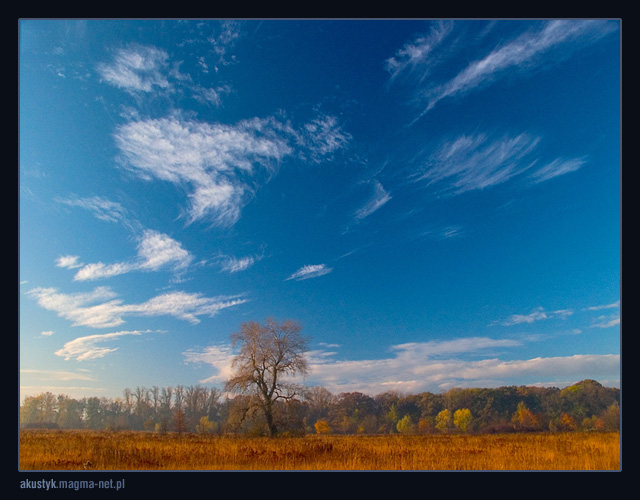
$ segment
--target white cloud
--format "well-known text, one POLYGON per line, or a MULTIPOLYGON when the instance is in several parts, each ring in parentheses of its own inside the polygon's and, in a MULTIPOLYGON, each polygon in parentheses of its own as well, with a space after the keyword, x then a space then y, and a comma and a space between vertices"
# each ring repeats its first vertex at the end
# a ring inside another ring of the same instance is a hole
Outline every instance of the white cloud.
POLYGON ((220 86, 216 88, 207 88, 199 86, 193 86, 192 90, 194 99, 203 104, 212 105, 218 108, 222 103, 222 95, 232 92, 229 86, 220 86))
POLYGON ((39 376, 41 380, 60 380, 60 381, 77 380, 92 381, 96 379, 89 375, 66 371, 52 370, 21 369, 20 372, 23 375, 35 375, 39 376))
POLYGON ((391 348, 398 353, 395 357, 375 360, 341 361, 331 361, 316 354, 310 358, 310 381, 326 387, 334 393, 354 391, 366 392, 372 395, 391 390, 409 393, 446 390, 452 387, 482 387, 510 385, 523 378, 531 379, 544 383, 560 378, 567 378, 576 381, 584 378, 615 377, 619 370, 619 355, 579 355, 564 357, 538 358, 510 361, 506 361, 495 357, 479 360, 466 360, 458 356, 464 353, 478 354, 485 349, 492 350, 518 346, 519 342, 479 338, 440 342, 413 343, 391 348))
POLYGON ((230 20, 224 20, 220 22, 221 31, 217 35, 209 38, 209 41, 213 47, 217 58, 217 64, 224 65, 232 64, 236 61, 236 57, 234 55, 230 56, 228 54, 230 49, 232 49, 240 38, 242 33, 242 21, 230 20))
POLYGON ((405 359, 415 356, 423 358, 430 358, 454 354, 465 353, 494 348, 516 347, 521 345, 520 342, 510 339, 494 339, 486 337, 469 337, 443 341, 418 342, 401 344, 393 346, 392 350, 398 352, 400 358, 405 359))
POLYGON ((530 324, 537 321, 555 318, 565 319, 573 314, 573 311, 568 309, 559 310, 551 312, 546 312, 541 306, 533 310, 528 314, 516 314, 512 315, 507 319, 499 323, 505 326, 511 326, 525 323, 530 324))
POLYGON ((543 167, 538 169, 530 175, 535 183, 543 182, 558 176, 575 171, 582 167, 586 162, 586 160, 577 158, 568 160, 558 159, 554 160, 543 167))
POLYGON ((592 306, 585 309, 587 310, 594 311, 605 309, 615 308, 619 308, 620 306, 620 302, 619 300, 615 302, 614 303, 596 306, 592 306))
POLYGON ((374 193, 367 203, 362 207, 356 211, 355 216, 356 220, 361 220, 367 217, 379 209, 391 199, 391 196, 378 181, 374 181, 374 193))
POLYGON ((497 137, 482 133, 470 135, 462 135, 452 140, 445 141, 429 154, 422 166, 412 177, 413 182, 425 182, 429 185, 439 183, 444 186, 443 190, 459 194, 474 190, 481 190, 502 184, 533 169, 529 177, 535 184, 578 170, 586 163, 586 159, 555 159, 540 167, 535 167, 539 161, 537 150, 542 138, 525 133, 497 137))
MULTIPOLYGON (((294 157, 315 164, 331 158, 337 151, 345 147, 351 138, 341 127, 336 117, 319 113, 307 123, 296 129, 283 117, 252 118, 240 121, 235 124, 212 123, 185 118, 177 113, 170 117, 155 119, 137 119, 117 127, 114 136, 123 166, 142 179, 170 182, 186 192, 188 201, 186 216, 190 223, 203 220, 219 225, 233 225, 240 217, 241 210, 261 184, 271 177, 285 158, 294 157)), ((194 98, 220 105, 220 92, 230 92, 229 88, 207 89, 193 86, 194 98)))
POLYGON ((579 42, 575 45, 588 44, 615 29, 615 25, 604 21, 578 20, 553 20, 539 23, 540 28, 525 32, 513 40, 499 46, 482 58, 474 61, 450 80, 425 92, 428 103, 423 114, 430 110, 440 101, 448 97, 460 96, 494 81, 510 72, 523 73, 540 67, 549 61, 548 53, 556 49, 574 49, 573 42, 579 42))
POLYGON ((416 180, 426 180, 429 184, 445 180, 450 182, 450 188, 457 194, 473 190, 480 190, 503 183, 530 168, 533 160, 526 160, 527 155, 533 152, 540 139, 523 133, 516 136, 506 136, 499 138, 490 138, 486 134, 464 135, 443 144, 429 157, 420 173, 416 176, 416 180))
POLYGON ((167 265, 171 265, 175 269, 182 270, 189 266, 193 259, 192 255, 186 250, 176 241, 165 234, 151 230, 146 230, 143 234, 138 247, 139 267, 145 270, 157 270, 167 265))
POLYGON ((103 334, 91 335, 77 338, 64 344, 62 348, 55 352, 56 355, 63 357, 67 360, 74 358, 78 361, 83 361, 101 358, 117 350, 119 347, 101 347, 97 345, 103 342, 110 342, 123 336, 132 335, 138 336, 144 333, 150 333, 150 331, 125 331, 103 334))
MULTIPOLYGON (((310 372, 306 379, 307 384, 323 386, 334 393, 358 391, 373 395, 392 390, 414 394, 424 391, 438 391, 456 387, 483 387, 511 385, 524 378, 535 380, 540 384, 548 384, 558 379, 568 379, 574 382, 585 378, 610 377, 614 380, 619 371, 619 355, 578 355, 562 357, 536 358, 508 361, 499 359, 496 354, 508 349, 521 346, 520 342, 508 339, 494 339, 483 337, 438 341, 416 342, 392 346, 393 356, 381 359, 347 360, 336 360, 337 351, 325 349, 340 347, 320 344, 320 349, 306 352, 310 372), (473 355, 472 360, 462 358, 466 355, 473 355), (474 359, 482 354, 484 359, 474 359)), ((209 364, 217 373, 200 382, 223 383, 231 375, 234 353, 229 345, 218 345, 205 348, 201 351, 189 351, 184 354, 187 362, 209 364)))
POLYGON ((126 49, 118 50, 111 64, 99 64, 97 69, 104 81, 131 93, 143 92, 148 93, 156 89, 168 89, 170 85, 166 74, 168 70, 168 53, 155 47, 134 45, 126 49))
POLYGON ((59 267, 71 269, 79 268, 84 265, 79 261, 79 257, 77 256, 65 255, 67 256, 60 256, 56 261, 56 266, 59 267))
POLYGON ((337 118, 333 116, 322 115, 315 118, 301 128, 300 132, 296 132, 296 142, 304 149, 299 153, 305 158, 309 158, 313 163, 318 163, 332 157, 333 153, 342 149, 348 144, 351 139, 350 134, 346 133, 339 124, 337 118))
POLYGON ((216 370, 215 374, 205 379, 200 381, 200 383, 223 383, 232 376, 232 365, 235 354, 230 346, 224 345, 213 345, 206 348, 199 352, 192 350, 187 351, 183 354, 187 363, 207 364, 211 366, 216 370))
POLYGON ((506 320, 502 324, 506 326, 510 326, 525 323, 530 324, 537 321, 549 318, 542 308, 537 308, 529 314, 516 314, 512 315, 506 320))
POLYGON ((164 118, 130 122, 119 127, 115 134, 116 142, 130 170, 142 178, 148 180, 156 179, 168 182, 187 190, 190 204, 188 214, 190 222, 201 219, 211 219, 216 223, 229 225, 236 222, 251 190, 252 177, 257 174, 257 167, 268 173, 273 172, 281 160, 293 151, 279 132, 281 125, 271 120, 255 120, 243 121, 234 126, 223 124, 213 124, 177 118, 164 118))
MULTIPOLYGON (((184 271, 193 260, 193 256, 176 241, 165 234, 151 230, 145 230, 139 239, 137 255, 137 259, 129 261, 110 264, 105 264, 101 262, 83 265, 74 277, 74 281, 89 281, 111 277, 134 271, 156 271, 169 266, 173 271, 178 273, 184 271)), ((61 261, 69 264, 73 264, 77 267, 77 260, 67 257, 59 259, 59 266, 61 261)))
POLYGON ((245 303, 247 300, 239 296, 225 297, 207 297, 196 293, 172 292, 157 296, 145 302, 137 304, 124 304, 111 289, 104 287, 99 287, 90 292, 84 293, 68 294, 60 293, 56 288, 36 288, 28 292, 29 296, 35 299, 42 308, 55 312, 60 316, 72 322, 72 326, 85 326, 93 328, 107 328, 117 326, 125 322, 123 318, 127 316, 171 316, 195 324, 200 322, 199 316, 206 316, 213 317, 221 310, 245 303))
POLYGON ((127 273, 134 269, 133 265, 129 263, 118 263, 107 265, 101 262, 96 263, 85 264, 74 276, 74 281, 90 281, 107 278, 127 273))
POLYGON ((305 265, 299 269, 285 280, 298 280, 298 281, 322 276, 329 273, 334 269, 329 267, 324 264, 319 264, 317 265, 305 265))
POLYGON ((405 73, 412 75, 417 72, 419 81, 424 79, 428 73, 428 70, 436 63, 437 58, 432 57, 433 53, 446 37, 453 30, 453 23, 445 21, 439 21, 428 34, 418 36, 411 42, 406 43, 394 56, 385 61, 385 68, 390 74, 391 81, 395 80, 400 74, 405 73))
POLYGON ((98 219, 109 222, 126 222, 127 216, 127 211, 121 204, 98 196, 81 198, 76 197, 68 198, 58 198, 55 200, 59 203, 75 207, 80 207, 93 213, 98 219))
POLYGON ((609 328, 614 327, 620 325, 620 316, 600 316, 592 326, 594 328, 609 328))
POLYGON ((253 266, 256 261, 260 260, 255 257, 251 256, 240 258, 229 256, 221 257, 220 269, 226 272, 233 273, 243 271, 253 266))

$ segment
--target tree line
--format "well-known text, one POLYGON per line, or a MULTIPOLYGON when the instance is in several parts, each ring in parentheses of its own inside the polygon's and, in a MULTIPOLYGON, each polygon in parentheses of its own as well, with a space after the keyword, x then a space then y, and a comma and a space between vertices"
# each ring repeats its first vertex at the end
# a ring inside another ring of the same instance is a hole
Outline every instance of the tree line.
MULTIPOLYGON (((606 387, 593 380, 584 380, 563 389, 525 386, 510 386, 495 388, 452 389, 438 394, 427 392, 410 395, 387 392, 372 396, 357 392, 334 394, 320 386, 305 388, 298 397, 274 402, 273 418, 277 424, 279 434, 302 435, 307 433, 360 434, 498 433, 507 432, 617 430, 620 426, 620 389, 606 387)), ((187 386, 125 389, 121 398, 92 397, 77 399, 48 392, 25 398, 20 408, 20 428, 41 428, 149 431, 259 435, 270 435, 264 412, 257 411, 251 395, 237 395, 233 398, 215 387, 187 386)))
POLYGON ((358 392, 346 392, 335 395, 323 387, 307 387, 293 382, 296 376, 305 376, 308 371, 306 356, 308 339, 301 334, 302 327, 295 321, 287 320, 281 323, 268 319, 262 324, 252 321, 243 323, 231 339, 238 352, 233 361, 231 376, 225 385, 225 391, 199 386, 125 389, 122 398, 113 399, 93 397, 76 400, 64 395, 43 394, 26 398, 20 410, 21 428, 34 427, 143 430, 162 432, 238 433, 273 437, 280 433, 296 435, 315 433, 359 434, 481 432, 604 430, 618 429, 620 420, 619 390, 605 387, 593 380, 585 380, 564 389, 515 386, 492 389, 452 389, 442 394, 423 393, 405 396, 392 392, 371 396, 358 392))

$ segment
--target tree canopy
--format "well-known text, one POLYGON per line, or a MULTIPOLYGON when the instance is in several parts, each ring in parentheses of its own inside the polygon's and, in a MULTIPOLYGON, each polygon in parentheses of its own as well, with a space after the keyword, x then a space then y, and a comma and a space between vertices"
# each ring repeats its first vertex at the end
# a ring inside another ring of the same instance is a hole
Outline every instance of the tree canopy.
POLYGON ((247 322, 242 324, 239 331, 232 335, 234 348, 239 346, 239 352, 233 362, 233 374, 224 387, 229 391, 249 395, 247 411, 256 406, 261 410, 265 418, 269 436, 274 436, 278 430, 274 416, 274 405, 278 400, 290 401, 302 392, 301 386, 293 382, 292 377, 307 374, 307 362, 304 354, 307 349, 307 339, 301 335, 302 327, 296 322, 289 320, 279 323, 269 318, 264 325, 254 322, 247 322))

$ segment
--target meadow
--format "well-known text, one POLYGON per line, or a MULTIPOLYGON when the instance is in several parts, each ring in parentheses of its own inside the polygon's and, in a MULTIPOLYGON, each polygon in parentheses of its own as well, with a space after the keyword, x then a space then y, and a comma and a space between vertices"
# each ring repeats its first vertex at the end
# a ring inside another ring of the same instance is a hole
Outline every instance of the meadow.
POLYGON ((620 432, 525 433, 517 434, 467 435, 366 436, 310 435, 299 437, 258 438, 253 437, 123 431, 117 432, 77 430, 20 430, 20 470, 332 470, 433 470, 437 471, 466 470, 506 471, 511 470, 620 470, 620 432))

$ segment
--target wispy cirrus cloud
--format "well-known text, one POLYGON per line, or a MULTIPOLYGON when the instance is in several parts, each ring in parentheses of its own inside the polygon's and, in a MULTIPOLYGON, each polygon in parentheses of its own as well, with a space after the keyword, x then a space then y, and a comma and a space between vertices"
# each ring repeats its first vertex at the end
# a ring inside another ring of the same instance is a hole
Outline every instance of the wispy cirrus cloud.
MULTIPOLYGON (((116 87, 138 98, 143 96, 152 97, 159 94, 168 96, 179 91, 189 94, 200 103, 219 107, 222 103, 222 96, 231 92, 229 85, 223 84, 213 87, 204 87, 194 82, 191 76, 180 72, 178 63, 172 63, 168 52, 158 47, 136 44, 132 44, 116 51, 111 61, 97 64, 97 70, 103 82, 116 87)), ((218 65, 225 61, 225 48, 231 44, 230 36, 222 36, 218 39, 223 41, 219 43, 214 40, 215 51, 218 65)), ((223 33, 232 33, 232 29, 224 29, 223 33)), ((206 63, 202 60, 200 66, 206 69, 206 63)))
POLYGON ((374 189, 371 198, 360 208, 355 212, 354 216, 356 220, 361 220, 369 216, 378 210, 389 201, 390 201, 392 197, 384 188, 381 183, 377 181, 373 181, 374 189))
POLYGON ((481 133, 470 135, 461 135, 452 140, 446 140, 428 154, 422 165, 411 177, 414 182, 425 182, 429 185, 438 183, 443 186, 443 191, 459 194, 475 190, 482 190, 502 184, 529 171, 529 178, 536 184, 578 170, 586 163, 586 159, 555 159, 541 167, 537 166, 539 159, 538 145, 543 141, 540 137, 525 133, 516 135, 508 134, 497 136, 481 133))
POLYGON ((494 138, 490 137, 486 134, 460 136, 454 140, 445 142, 431 154, 414 178, 415 181, 425 181, 430 184, 442 181, 447 181, 450 190, 457 194, 473 190, 480 190, 503 183, 531 167, 533 160, 527 160, 527 156, 531 154, 539 142, 540 138, 524 134, 494 138))
POLYGON ((176 241, 165 234, 151 230, 145 230, 139 240, 136 259, 129 261, 106 264, 101 262, 86 264, 81 263, 78 256, 60 256, 56 262, 56 266, 74 269, 79 268, 74 277, 74 281, 91 281, 115 276, 134 271, 157 271, 168 266, 174 273, 180 273, 186 270, 193 260, 193 256, 176 241))
MULTIPOLYGON (((602 20, 552 20, 534 22, 533 27, 509 40, 494 47, 484 55, 471 62, 454 76, 439 84, 434 84, 435 78, 430 78, 425 85, 420 85, 416 91, 416 99, 426 104, 420 116, 425 114, 441 101, 447 98, 460 97, 505 77, 515 74, 522 75, 563 59, 569 55, 576 49, 590 44, 616 29, 618 24, 602 20)), ((440 23, 427 35, 418 37, 412 42, 406 45, 392 58, 387 61, 387 68, 394 79, 400 71, 424 72, 426 66, 430 67, 448 60, 448 54, 452 52, 452 47, 443 46, 442 42, 456 26, 449 23, 440 23), (443 49, 436 54, 432 53, 439 47, 443 49)), ((457 36, 452 39, 457 42, 457 36)))
POLYGON ((555 177, 569 173, 578 170, 586 163, 586 159, 580 158, 576 158, 574 159, 556 159, 544 166, 538 169, 530 175, 534 182, 534 183, 538 183, 546 181, 555 177))
POLYGON ((603 315, 596 318, 591 326, 593 328, 611 328, 617 326, 619 326, 621 322, 619 314, 617 315, 603 315))
POLYGON ((216 63, 216 71, 219 65, 227 65, 236 62, 235 56, 229 54, 230 50, 233 49, 242 36, 242 32, 243 22, 236 20, 222 20, 220 23, 220 31, 213 36, 208 37, 207 40, 211 45, 217 58, 216 63))
POLYGON ((239 258, 231 256, 222 256, 219 260, 219 264, 221 271, 225 272, 234 273, 244 271, 252 267, 255 263, 261 259, 261 257, 250 256, 239 258))
POLYGON ((427 34, 416 36, 412 41, 408 42, 399 49, 394 56, 385 61, 385 68, 390 74, 390 81, 392 82, 401 75, 405 75, 416 78, 419 83, 428 75, 429 71, 437 62, 437 58, 432 57, 434 52, 438 47, 451 32, 453 28, 453 23, 448 21, 438 21, 427 34))
POLYGON ((171 86, 168 78, 169 66, 169 54, 164 50, 150 46, 133 45, 125 49, 117 50, 111 63, 102 63, 97 66, 97 70, 104 81, 128 92, 135 93, 139 92, 148 93, 158 89, 167 89, 171 86))
POLYGON ((109 222, 126 222, 128 218, 128 212, 121 204, 99 196, 92 197, 82 197, 56 198, 56 202, 69 206, 82 208, 91 212, 97 219, 109 222))
POLYGON ((335 116, 321 114, 302 126, 299 130, 294 132, 294 140, 298 147, 300 156, 304 159, 307 159, 314 163, 318 163, 332 157, 335 152, 345 148, 351 139, 351 135, 344 131, 335 116))
POLYGON ((608 309, 619 308, 620 306, 620 302, 619 300, 614 302, 613 303, 595 306, 591 306, 584 309, 586 310, 591 311, 596 311, 604 309, 608 309))
POLYGON ((66 371, 56 370, 25 369, 21 369, 20 372, 23 375, 37 375, 42 380, 49 380, 66 381, 73 380, 94 381, 96 378, 85 373, 79 373, 66 371))
POLYGON ((160 295, 138 304, 125 304, 109 287, 99 287, 90 292, 86 292, 67 294, 59 292, 57 288, 35 288, 28 292, 29 296, 37 301, 38 305, 43 308, 54 312, 59 316, 72 322, 72 326, 85 326, 93 328, 109 328, 125 323, 124 316, 170 316, 196 324, 200 322, 199 316, 214 316, 224 309, 244 304, 247 300, 241 296, 229 296, 207 297, 197 293, 173 292, 160 295))
POLYGON ((565 319, 573 314, 573 311, 568 309, 564 309, 553 311, 545 311, 543 307, 539 307, 526 314, 515 314, 510 316, 505 320, 498 322, 500 324, 504 326, 512 326, 522 324, 531 324, 537 321, 555 318, 565 319))
POLYGON ((145 331, 123 331, 104 334, 91 335, 77 338, 71 341, 65 343, 63 347, 55 352, 56 355, 63 357, 67 360, 74 359, 78 361, 86 361, 101 358, 119 349, 118 347, 105 347, 98 345, 104 342, 110 342, 125 336, 132 335, 137 336, 148 333, 153 333, 149 330, 145 331))
POLYGON ((299 281, 322 276, 327 274, 333 271, 333 268, 329 267, 325 264, 320 264, 316 265, 306 265, 302 267, 288 277, 285 281, 291 280, 295 280, 299 281))

